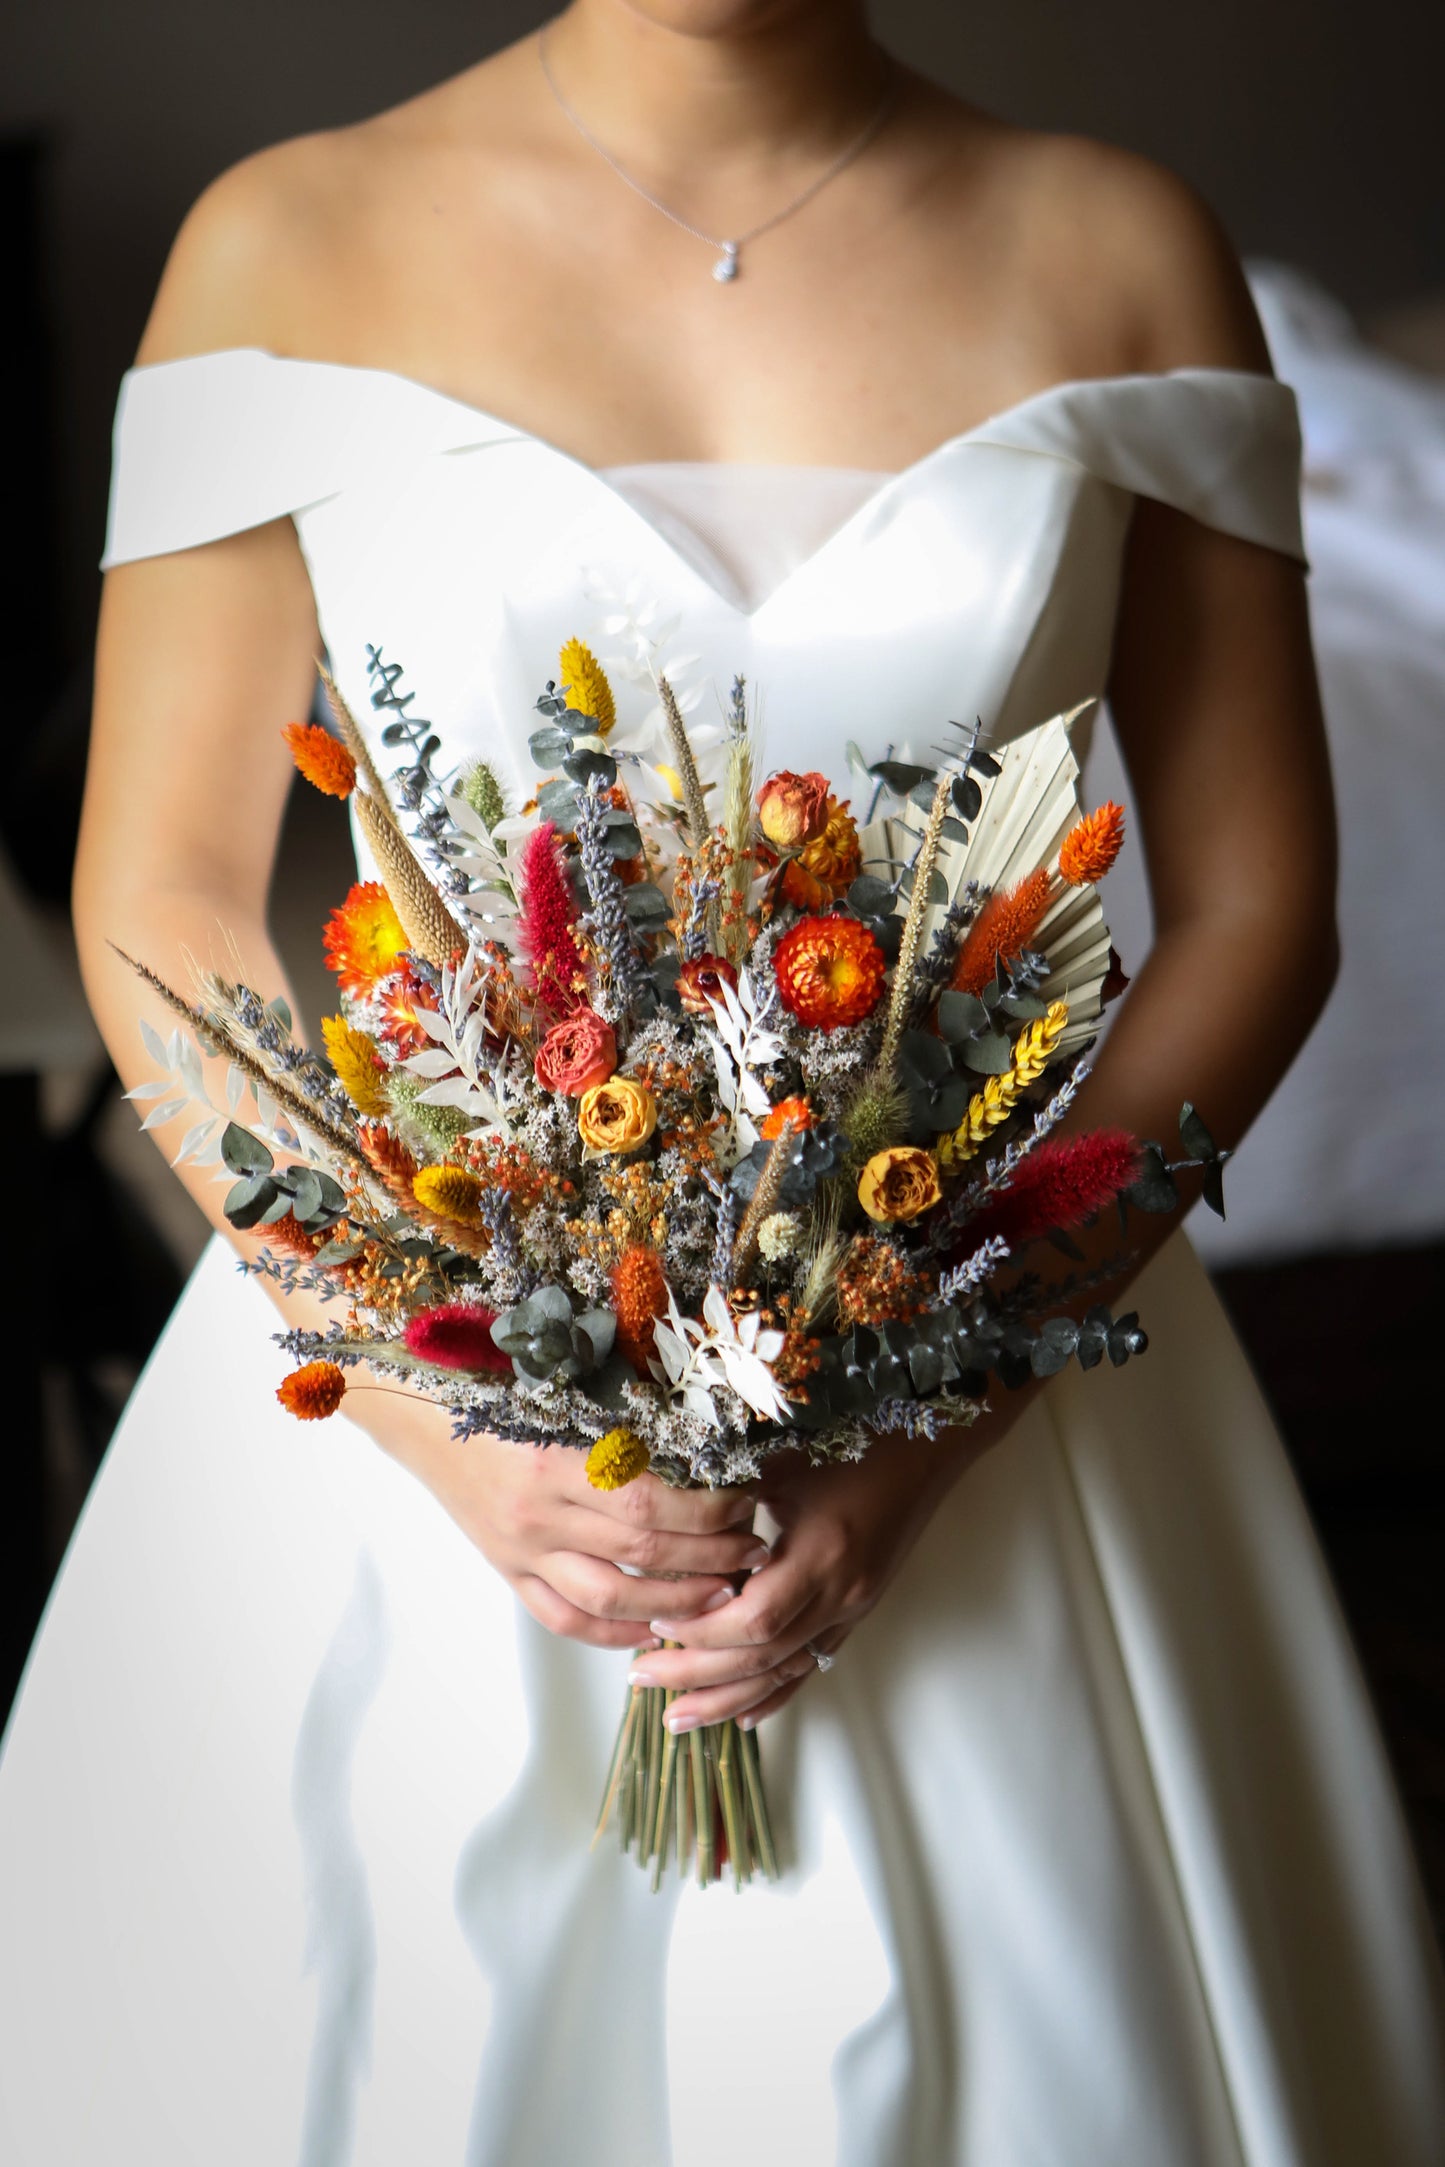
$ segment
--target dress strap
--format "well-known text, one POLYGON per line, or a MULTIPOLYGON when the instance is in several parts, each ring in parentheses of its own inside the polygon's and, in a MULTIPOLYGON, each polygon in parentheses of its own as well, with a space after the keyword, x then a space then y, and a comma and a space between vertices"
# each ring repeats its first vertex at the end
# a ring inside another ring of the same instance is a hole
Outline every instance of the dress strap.
POLYGON ((1075 381, 1051 388, 981 425, 968 439, 1064 459, 1136 495, 1163 501, 1214 528, 1275 549, 1306 564, 1300 507, 1301 433, 1295 392, 1269 375, 1213 367, 1075 381))
POLYGON ((459 447, 513 439, 521 432, 445 395, 387 371, 294 359, 246 347, 131 368, 122 380, 115 422, 107 535, 101 569, 207 542, 303 510, 389 468, 459 447))

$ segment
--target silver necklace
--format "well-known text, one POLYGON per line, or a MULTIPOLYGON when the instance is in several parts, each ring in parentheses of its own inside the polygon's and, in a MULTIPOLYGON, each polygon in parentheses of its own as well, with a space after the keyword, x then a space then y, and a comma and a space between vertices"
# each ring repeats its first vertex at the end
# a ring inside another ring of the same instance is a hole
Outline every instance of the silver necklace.
POLYGON ((560 110, 580 136, 635 193, 682 230, 719 252, 710 270, 714 280, 727 284, 739 277, 741 248, 799 211, 864 150, 880 129, 896 98, 900 77, 895 67, 881 99, 862 130, 821 174, 780 210, 732 239, 712 235, 693 225, 656 197, 594 136, 563 95, 549 65, 545 28, 539 35, 538 52, 544 78, 560 110))

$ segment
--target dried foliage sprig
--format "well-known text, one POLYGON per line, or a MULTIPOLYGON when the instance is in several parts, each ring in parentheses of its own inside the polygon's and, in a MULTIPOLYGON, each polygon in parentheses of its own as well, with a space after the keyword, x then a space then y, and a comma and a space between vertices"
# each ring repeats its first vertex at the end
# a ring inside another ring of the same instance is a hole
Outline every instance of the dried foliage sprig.
POLYGON ((895 1075, 899 1046, 913 1003, 915 978, 932 877, 936 868, 944 821, 948 817, 951 800, 952 777, 946 772, 939 777, 913 866, 913 883, 892 984, 878 1067, 881 1076, 895 1075))
POLYGON ((624 890, 608 845, 604 814, 606 787, 600 775, 593 775, 579 794, 576 815, 576 840, 591 907, 585 922, 594 946, 598 983, 595 1008, 607 1021, 618 1024, 639 1011, 651 983, 624 908, 624 890))
POLYGON ((798 1124, 790 1115, 782 1123, 759 1173, 753 1193, 739 1227, 732 1254, 732 1273, 734 1284, 742 1283, 756 1259, 759 1233, 763 1224, 777 1208, 798 1124))
POLYGON ((669 678, 662 674, 657 681, 673 763, 681 785, 689 847, 695 858, 700 853, 710 830, 703 789, 685 721, 669 678))
POLYGON ((468 945, 468 935, 453 917, 390 817, 372 797, 358 793, 354 803, 364 838, 377 863, 388 896, 405 933, 411 951, 438 970, 468 945))

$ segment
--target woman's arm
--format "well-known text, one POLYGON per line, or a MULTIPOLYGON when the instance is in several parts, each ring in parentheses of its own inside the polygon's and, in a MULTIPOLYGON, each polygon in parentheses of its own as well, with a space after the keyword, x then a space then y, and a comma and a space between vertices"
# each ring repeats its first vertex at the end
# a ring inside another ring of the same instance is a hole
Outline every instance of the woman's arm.
MULTIPOLYGON (((120 947, 184 990, 193 959, 243 973, 268 998, 288 991, 267 927, 267 897, 292 766, 280 730, 309 712, 321 643, 309 579, 292 521, 283 518, 232 537, 110 570, 100 612, 90 760, 72 897, 82 972, 102 1036, 127 1087, 150 1076, 137 1025, 143 1014, 165 1035, 174 1021, 115 952, 120 947)), ((456 1444, 447 1414, 422 1400, 360 1390, 347 1398, 353 1420, 423 1480, 544 1625, 607 1647, 636 1645, 650 1609, 675 1599, 673 1583, 621 1572, 684 1573, 675 1595, 690 1610, 722 1594, 728 1576, 756 1558, 752 1499, 732 1493, 681 1497, 650 1478, 609 1496, 587 1487, 580 1455, 482 1439, 456 1444)), ((271 300, 286 284, 280 270, 276 166, 253 160, 204 198, 181 233, 139 355, 146 364, 237 343, 286 343, 238 305, 247 285, 271 300)), ((211 1169, 177 1169, 208 1220, 244 1253, 259 1244, 228 1229, 211 1169)), ((316 1328, 332 1313, 300 1294, 281 1303, 287 1324, 316 1328)), ((185 1115, 151 1133, 169 1158, 189 1123, 185 1115)))
MULTIPOLYGON (((1119 1010, 1069 1126, 1118 1127, 1174 1147, 1181 1103, 1194 1100, 1221 1144, 1234 1145, 1263 1106, 1319 1014, 1336 970, 1334 812, 1302 570, 1282 555, 1207 528, 1165 505, 1139 500, 1131 525, 1108 692, 1137 809, 1156 922, 1155 944, 1119 1010)), ((684 1646, 646 1658, 647 1678, 687 1692, 669 1714, 679 1729, 745 1712, 749 1725, 782 1705, 815 1671, 805 1641, 831 1650, 877 1602, 945 1493, 981 1452, 1002 1440, 1038 1387, 996 1394, 992 1413, 945 1443, 891 1439, 856 1465, 823 1469, 778 1465, 764 1472, 763 1494, 782 1527, 771 1565, 754 1575, 732 1605, 692 1622, 663 1616, 653 1629, 684 1646)), ((1124 232, 1153 329, 1135 365, 1158 372, 1190 363, 1268 371, 1268 357, 1241 274, 1212 220, 1172 178, 1144 167, 1148 203, 1124 207, 1124 232)), ((1178 1223, 1135 1214, 1130 1221, 1131 1263, 1104 1292, 1115 1299, 1178 1223)), ((1090 1264, 1102 1264, 1118 1246, 1113 1217, 1080 1240, 1090 1264)))

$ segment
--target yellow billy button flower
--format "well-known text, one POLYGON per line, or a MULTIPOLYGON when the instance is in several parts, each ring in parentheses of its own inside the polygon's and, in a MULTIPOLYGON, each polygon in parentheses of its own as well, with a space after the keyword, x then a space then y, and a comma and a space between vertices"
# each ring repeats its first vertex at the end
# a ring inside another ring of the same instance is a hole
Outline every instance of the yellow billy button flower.
POLYGON ((937 1165, 930 1151, 910 1146, 893 1146, 874 1155, 863 1169, 858 1186, 859 1203, 871 1219, 882 1224, 912 1220, 940 1201, 941 1187, 937 1165))
POLYGON ((417 1201, 439 1218, 470 1227, 482 1226, 479 1199, 483 1185, 479 1177, 465 1169, 448 1164, 420 1168, 413 1177, 412 1188, 417 1201))
POLYGON ((578 1128, 584 1145, 594 1152, 626 1155, 642 1147, 653 1134, 657 1120, 657 1104, 649 1088, 631 1078, 615 1075, 583 1093, 578 1105, 578 1128))
POLYGON ((624 1426, 609 1431, 592 1446, 587 1457, 585 1471, 590 1485, 601 1490, 614 1490, 626 1486, 646 1472, 650 1464, 650 1456, 646 1445, 633 1431, 624 1426))

